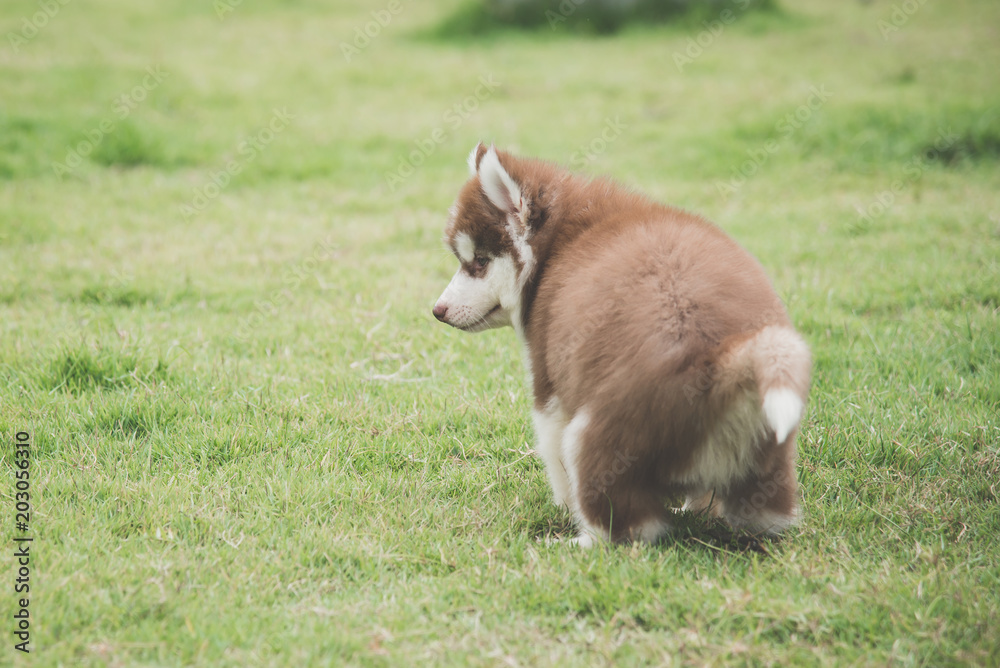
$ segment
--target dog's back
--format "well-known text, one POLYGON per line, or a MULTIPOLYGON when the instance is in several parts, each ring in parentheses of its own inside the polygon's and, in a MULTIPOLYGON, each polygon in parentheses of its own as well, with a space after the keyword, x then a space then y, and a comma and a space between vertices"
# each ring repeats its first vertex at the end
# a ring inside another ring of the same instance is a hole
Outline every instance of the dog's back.
MULTIPOLYGON (((721 503, 732 484, 753 476, 755 470, 787 460, 763 409, 766 390, 785 386, 804 399, 809 377, 809 353, 791 328, 786 311, 759 263, 716 227, 692 215, 666 207, 626 206, 634 199, 627 196, 611 218, 579 235, 555 255, 539 281, 528 343, 545 351, 535 367, 536 387, 548 385, 568 416, 587 415, 588 427, 570 447, 577 488, 584 490, 578 511, 586 523, 607 528, 617 538, 627 536, 632 526, 667 520, 661 499, 679 493, 695 499, 714 491, 721 503), (770 350, 759 350, 762 331, 770 350), (625 471, 621 461, 633 462, 625 471)), ((768 531, 795 520, 794 470, 784 464, 784 476, 793 484, 762 504, 766 517, 735 516, 735 522, 768 531)), ((746 509, 743 499, 731 499, 722 512, 746 509)))

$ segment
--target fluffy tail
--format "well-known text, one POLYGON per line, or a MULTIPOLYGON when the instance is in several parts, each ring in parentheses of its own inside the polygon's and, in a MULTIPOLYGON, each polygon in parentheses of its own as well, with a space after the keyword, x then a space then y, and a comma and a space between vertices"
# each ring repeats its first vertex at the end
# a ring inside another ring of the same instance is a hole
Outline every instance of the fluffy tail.
POLYGON ((763 402, 763 410, 766 418, 775 433, 778 443, 783 442, 791 431, 798 426, 801 418, 804 402, 794 391, 788 388, 783 387, 770 390, 765 395, 763 402))
POLYGON ((761 330, 745 344, 739 355, 740 360, 756 382, 759 394, 762 399, 762 411, 767 423, 773 431, 778 443, 782 443, 800 422, 810 383, 811 358, 808 346, 794 330, 783 326, 768 326, 761 330))

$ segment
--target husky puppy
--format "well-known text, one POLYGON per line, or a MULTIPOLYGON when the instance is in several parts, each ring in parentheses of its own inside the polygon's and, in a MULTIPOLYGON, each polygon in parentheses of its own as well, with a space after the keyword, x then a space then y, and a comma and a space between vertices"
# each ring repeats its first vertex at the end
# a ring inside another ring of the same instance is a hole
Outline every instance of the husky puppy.
POLYGON ((655 541, 670 530, 669 497, 686 497, 685 509, 714 512, 734 526, 761 533, 779 533, 799 520, 794 442, 810 383, 811 356, 759 263, 717 227, 698 216, 656 203, 609 180, 580 178, 550 163, 520 158, 480 143, 467 158, 471 175, 450 211, 444 241, 461 265, 432 310, 437 320, 471 333, 511 325, 520 340, 533 389, 536 449, 543 460, 556 503, 569 507, 580 527, 576 542, 587 547, 598 541, 655 541))

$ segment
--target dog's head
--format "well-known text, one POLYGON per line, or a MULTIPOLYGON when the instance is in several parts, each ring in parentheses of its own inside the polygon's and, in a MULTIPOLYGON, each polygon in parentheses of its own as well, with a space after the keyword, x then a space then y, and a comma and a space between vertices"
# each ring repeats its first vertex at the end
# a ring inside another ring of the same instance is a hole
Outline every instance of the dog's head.
POLYGON ((472 176, 463 188, 451 210, 445 233, 445 244, 461 263, 459 268, 433 308, 433 314, 438 320, 465 331, 476 332, 516 323, 520 317, 522 291, 534 268, 535 263, 530 238, 529 212, 531 205, 526 189, 516 178, 524 172, 517 160, 508 154, 479 143, 469 155, 468 164, 472 176))

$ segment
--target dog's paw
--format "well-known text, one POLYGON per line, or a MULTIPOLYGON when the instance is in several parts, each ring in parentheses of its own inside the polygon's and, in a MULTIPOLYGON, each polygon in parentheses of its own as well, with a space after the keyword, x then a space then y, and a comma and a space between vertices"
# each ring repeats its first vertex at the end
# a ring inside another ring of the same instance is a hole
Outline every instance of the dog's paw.
POLYGON ((764 510, 748 516, 744 515, 731 515, 726 517, 729 524, 735 528, 744 530, 756 535, 767 535, 776 536, 799 524, 802 518, 800 510, 796 507, 788 513, 780 513, 764 510))
POLYGON ((591 549, 599 540, 591 533, 582 530, 581 533, 568 541, 573 545, 580 547, 582 549, 591 549))

